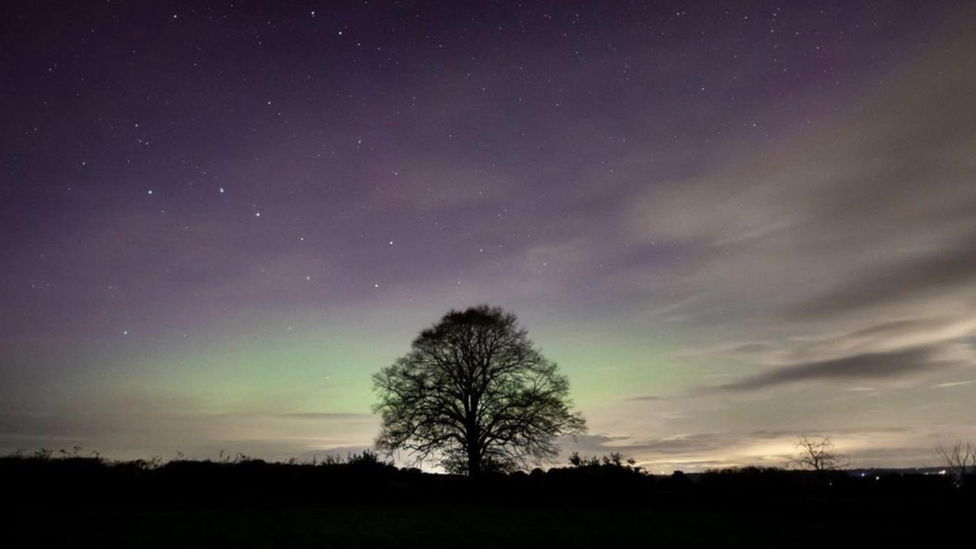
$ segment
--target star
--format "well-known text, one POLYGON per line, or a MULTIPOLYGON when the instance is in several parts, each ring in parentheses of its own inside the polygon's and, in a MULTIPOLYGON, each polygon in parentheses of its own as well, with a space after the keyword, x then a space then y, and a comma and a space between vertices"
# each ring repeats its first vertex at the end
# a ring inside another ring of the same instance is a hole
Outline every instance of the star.
MULTIPOLYGON (((107 377, 92 402, 129 378, 127 362, 136 358, 141 377, 178 376, 170 387, 216 407, 223 396, 200 385, 226 363, 283 364, 288 384, 324 377, 320 368, 336 368, 342 407, 366 409, 368 375, 356 363, 331 365, 343 349, 326 349, 305 361, 313 337, 325 332, 349 334, 348 345, 407 350, 407 334, 451 308, 486 301, 512 306, 543 345, 566 357, 580 387, 604 374, 585 360, 604 345, 597 336, 574 342, 575 330, 612 333, 620 351, 619 383, 601 384, 583 402, 614 402, 643 394, 678 367, 661 361, 661 372, 644 377, 638 349, 687 346, 723 349, 708 371, 798 354, 848 355, 810 346, 838 329, 838 336, 894 321, 899 334, 875 333, 877 347, 927 325, 976 305, 954 299, 964 285, 934 272, 966 259, 965 240, 976 226, 962 207, 976 201, 963 143, 976 132, 963 123, 976 109, 965 97, 976 93, 963 42, 930 33, 958 9, 945 0, 909 10, 874 1, 869 8, 842 9, 827 0, 799 3, 787 19, 773 0, 706 10, 708 2, 632 3, 447 3, 434 10, 401 2, 394 17, 378 17, 376 2, 363 0, 338 9, 314 0, 293 10, 231 2, 154 33, 149 47, 127 39, 110 49, 116 27, 154 29, 169 8, 136 1, 120 11, 115 2, 62 3, 56 11, 28 1, 17 6, 17 32, 5 37, 10 59, 0 136, 9 160, 0 163, 2 201, 15 215, 0 215, 0 256, 13 290, 0 293, 0 310, 18 322, 0 324, 0 350, 25 338, 85 344, 78 356, 114 362, 42 367, 30 383, 0 385, 0 402, 22 388, 42 388, 64 369, 52 394, 22 395, 42 409, 71 388, 75 373, 107 377), (852 206, 876 196, 887 180, 908 189, 924 184, 932 198, 909 208, 871 208, 869 229, 845 240, 865 224, 852 206), (932 278, 925 295, 886 304, 889 295, 861 282, 906 265, 908 281, 932 278), (302 361, 273 344, 286 320, 292 325, 302 361), (127 343, 117 342, 118 324, 132 321, 144 331, 127 343), (816 277, 802 269, 813 251, 830 277, 816 277), (778 315, 821 303, 796 322, 777 323, 778 315), (215 181, 234 185, 234 197, 209 199, 215 181), (365 293, 369 276, 391 281, 385 292, 365 293), (190 356, 204 358, 206 368, 169 368, 190 356), (150 200, 160 184, 169 194, 148 205, 135 194, 139 185, 150 200), (897 131, 916 136, 903 160, 897 131), (878 307, 839 300, 860 291, 878 307), (640 313, 641 329, 617 331, 640 313), (930 68, 908 57, 941 61, 930 68), (275 213, 267 222, 258 201, 275 213)), ((243 405, 287 409, 291 387, 264 388, 258 368, 244 368, 234 383, 243 405)), ((105 450, 150 455, 142 441, 174 446, 147 420, 144 435, 105 450)), ((777 422, 740 413, 724 427, 749 434, 777 422)), ((855 422, 831 425, 797 419, 797 426, 846 432, 855 422)), ((713 398, 739 405, 731 390, 753 390, 749 378, 713 398)), ((197 441, 207 426, 190 426, 171 436, 197 441)), ((714 431, 707 413, 687 428, 714 431)), ((789 410, 790 398, 775 398, 770 411, 789 410)), ((37 362, 56 360, 37 345, 37 362)), ((365 441, 373 432, 356 432, 348 438, 365 441)))

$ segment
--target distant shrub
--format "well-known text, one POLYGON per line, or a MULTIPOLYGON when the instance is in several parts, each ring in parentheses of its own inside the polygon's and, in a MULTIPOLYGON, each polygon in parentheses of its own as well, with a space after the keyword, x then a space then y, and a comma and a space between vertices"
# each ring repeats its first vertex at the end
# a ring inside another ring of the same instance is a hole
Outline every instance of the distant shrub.
POLYGON ((573 452, 569 458, 569 462, 572 467, 576 469, 587 470, 622 470, 637 473, 644 473, 643 467, 636 466, 636 461, 632 458, 625 458, 620 452, 612 452, 601 457, 594 456, 588 457, 584 456, 580 456, 578 452, 573 452))
POLYGON ((387 466, 388 464, 382 460, 380 458, 378 454, 368 449, 364 449, 361 453, 350 453, 347 459, 347 463, 352 466, 361 467, 374 467, 387 466))

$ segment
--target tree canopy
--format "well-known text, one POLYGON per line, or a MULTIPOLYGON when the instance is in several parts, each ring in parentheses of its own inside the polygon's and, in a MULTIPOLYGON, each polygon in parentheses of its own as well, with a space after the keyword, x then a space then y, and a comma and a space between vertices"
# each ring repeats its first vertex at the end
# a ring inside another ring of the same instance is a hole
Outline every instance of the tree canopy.
POLYGON ((585 422, 581 414, 571 411, 568 379, 558 372, 557 365, 546 359, 530 340, 515 315, 496 307, 481 305, 462 311, 451 310, 437 323, 422 332, 412 343, 410 351, 374 376, 374 388, 380 397, 374 409, 382 415, 382 426, 376 442, 378 449, 390 453, 401 451, 420 460, 431 458, 451 472, 475 475, 489 471, 511 471, 555 457, 559 452, 554 440, 561 435, 574 435, 585 431, 585 422))

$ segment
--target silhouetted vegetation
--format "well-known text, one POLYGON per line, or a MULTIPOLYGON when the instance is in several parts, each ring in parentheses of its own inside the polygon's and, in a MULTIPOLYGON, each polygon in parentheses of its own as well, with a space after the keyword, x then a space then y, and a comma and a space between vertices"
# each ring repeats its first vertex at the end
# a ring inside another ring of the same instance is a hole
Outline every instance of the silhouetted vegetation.
POLYGON ((395 467, 373 452, 275 463, 237 454, 201 461, 183 459, 115 461, 79 451, 42 451, 0 459, 0 478, 10 539, 36 544, 91 545, 271 547, 457 545, 477 547, 534 545, 531 540, 565 546, 599 546, 611 542, 674 546, 804 547, 813 539, 858 540, 859 547, 933 541, 954 520, 970 514, 976 501, 974 490, 954 483, 952 475, 875 471, 809 471, 751 467, 694 474, 652 475, 618 453, 600 457, 569 456, 569 466, 505 474, 488 472, 478 477, 426 474, 416 469, 395 467))
POLYGON ((511 472, 556 456, 559 451, 553 440, 560 435, 581 433, 586 428, 582 415, 570 411, 568 379, 558 373, 556 364, 546 359, 534 346, 514 315, 495 307, 480 306, 461 311, 451 311, 432 327, 425 330, 413 341, 411 351, 373 377, 380 401, 374 410, 382 414, 382 430, 376 441, 377 447, 390 453, 401 451, 419 460, 431 458, 448 471, 476 476, 482 473, 511 472))
POLYGON ((941 447, 937 448, 937 453, 949 472, 952 473, 960 484, 968 480, 972 484, 972 479, 976 474, 976 448, 970 443, 964 443, 960 441, 955 443, 953 447, 949 448, 941 447))
POLYGON ((834 471, 849 466, 850 460, 836 452, 831 437, 827 436, 818 438, 803 436, 797 442, 798 456, 790 463, 794 466, 820 472, 834 471))
POLYGON ((610 454, 600 457, 593 456, 589 457, 580 456, 578 452, 573 452, 569 458, 569 464, 574 468, 589 471, 615 471, 639 474, 643 474, 643 468, 636 466, 636 461, 632 458, 625 458, 620 452, 611 452, 610 454))

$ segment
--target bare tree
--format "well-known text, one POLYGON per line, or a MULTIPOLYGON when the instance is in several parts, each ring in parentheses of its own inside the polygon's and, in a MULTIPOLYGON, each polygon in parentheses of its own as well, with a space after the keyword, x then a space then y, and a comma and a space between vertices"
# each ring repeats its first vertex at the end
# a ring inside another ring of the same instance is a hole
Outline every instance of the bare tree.
POLYGON ((849 465, 849 460, 835 452, 833 443, 830 436, 815 438, 804 436, 797 441, 798 455, 791 463, 795 466, 821 472, 832 471, 844 468, 849 465))
POLYGON ((489 470, 513 470, 556 457, 558 449, 553 440, 560 435, 582 433, 586 424, 580 414, 572 411, 568 398, 569 384, 566 377, 558 373, 556 364, 544 358, 531 342, 515 316, 499 308, 482 305, 462 311, 450 311, 438 323, 423 331, 413 342, 410 352, 374 376, 374 387, 380 399, 374 410, 382 414, 382 427, 376 441, 377 449, 387 452, 403 451, 420 460, 433 458, 447 470, 474 476, 489 470))
POLYGON ((946 467, 956 476, 961 480, 966 476, 976 474, 976 447, 969 443, 956 442, 952 448, 939 447, 936 451, 946 467))

